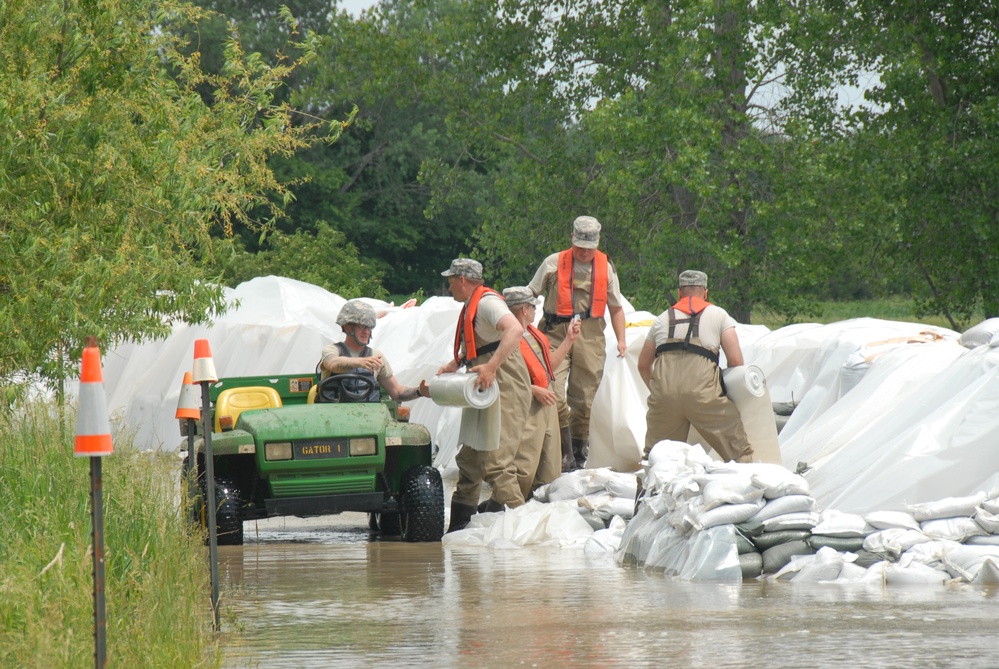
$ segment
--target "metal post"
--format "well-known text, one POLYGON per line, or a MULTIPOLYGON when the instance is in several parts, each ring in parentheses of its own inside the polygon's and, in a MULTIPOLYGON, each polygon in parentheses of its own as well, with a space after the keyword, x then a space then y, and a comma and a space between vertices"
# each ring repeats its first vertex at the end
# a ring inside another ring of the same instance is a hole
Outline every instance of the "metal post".
POLYGON ((194 419, 186 418, 187 434, 188 455, 184 469, 183 474, 188 485, 188 504, 191 505, 196 498, 197 492, 197 482, 196 477, 192 477, 191 472, 196 470, 196 449, 195 451, 196 422, 194 419))
POLYGON ((209 382, 205 381, 200 384, 202 388, 202 432, 205 454, 206 494, 205 505, 209 536, 209 555, 212 593, 211 598, 214 620, 214 631, 220 631, 219 590, 219 576, 218 567, 216 513, 217 507, 215 491, 213 454, 211 440, 212 431, 209 389, 209 382))
POLYGON ((106 611, 105 588, 105 561, 102 496, 102 457, 91 457, 90 463, 93 559, 94 613, 95 668, 104 669, 107 663, 106 646, 106 611))

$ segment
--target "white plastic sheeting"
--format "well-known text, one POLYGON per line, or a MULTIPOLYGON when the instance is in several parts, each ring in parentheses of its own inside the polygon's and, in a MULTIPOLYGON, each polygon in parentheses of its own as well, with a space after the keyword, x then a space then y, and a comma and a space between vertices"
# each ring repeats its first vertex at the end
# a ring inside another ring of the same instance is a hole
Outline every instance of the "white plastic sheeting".
MULTIPOLYGON (((792 469, 800 462, 808 463, 805 475, 821 508, 857 513, 903 509, 905 504, 973 494, 990 488, 999 469, 999 348, 985 344, 971 350, 958 344, 958 333, 922 325, 870 319, 857 319, 826 325, 792 325, 772 332, 761 326, 737 326, 746 362, 763 369, 772 401, 799 404, 780 435, 783 464, 792 469)), ((312 373, 323 345, 344 338, 334 319, 345 300, 318 287, 285 278, 265 277, 246 282, 227 294, 236 306, 209 327, 178 325, 166 340, 125 344, 105 353, 104 372, 109 409, 135 432, 140 446, 173 449, 181 442, 174 414, 184 371, 191 369, 194 339, 208 338, 220 376, 312 373)), ((654 314, 627 308, 628 356, 619 360, 609 323, 604 381, 594 399, 589 466, 636 472, 644 443, 646 390, 635 365, 654 314)), ((385 352, 401 384, 412 385, 431 376, 450 358, 459 304, 449 297, 434 297, 417 307, 406 309, 367 299, 382 315, 373 334, 373 344, 385 352)), ((439 450, 434 462, 446 469, 454 466, 460 411, 422 398, 412 403, 412 420, 427 425, 439 450)))

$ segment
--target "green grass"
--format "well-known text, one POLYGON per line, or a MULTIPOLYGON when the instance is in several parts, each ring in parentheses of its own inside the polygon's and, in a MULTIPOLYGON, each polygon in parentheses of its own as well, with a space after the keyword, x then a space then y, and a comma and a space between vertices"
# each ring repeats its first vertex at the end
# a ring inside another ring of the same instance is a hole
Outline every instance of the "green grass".
MULTIPOLYGON (((949 321, 944 316, 917 316, 915 302, 902 297, 847 301, 825 301, 817 303, 820 309, 820 316, 795 318, 792 322, 830 323, 857 318, 871 318, 909 322, 951 328, 949 321)), ((753 323, 765 325, 773 330, 789 324, 785 319, 762 308, 753 312, 753 323)), ((978 318, 962 324, 962 328, 966 328, 982 319, 978 318)))
MULTIPOLYGON (((0 667, 81 667, 93 665, 94 642, 89 459, 73 457, 75 426, 71 415, 61 425, 52 406, 34 403, 18 416, 0 414, 0 637, 0 667)), ((106 568, 107 666, 130 667, 218 667, 221 659, 211 627, 209 573, 202 536, 190 530, 178 507, 177 455, 137 452, 127 436, 116 436, 115 453, 102 459, 106 568)))

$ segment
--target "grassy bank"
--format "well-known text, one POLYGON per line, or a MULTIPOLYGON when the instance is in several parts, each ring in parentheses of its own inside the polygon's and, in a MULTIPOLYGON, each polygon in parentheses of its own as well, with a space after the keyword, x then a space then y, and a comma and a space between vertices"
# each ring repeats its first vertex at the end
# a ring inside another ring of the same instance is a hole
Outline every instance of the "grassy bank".
MULTIPOLYGON (((81 667, 93 665, 93 582, 92 573, 89 459, 73 457, 74 424, 69 416, 62 431, 49 406, 34 405, 20 417, 0 416, 0 667, 81 667)), ((212 632, 206 550, 200 537, 192 536, 177 507, 176 455, 138 453, 126 437, 116 437, 114 454, 103 459, 108 665, 122 667, 218 667, 219 656, 212 632)))
MULTIPOLYGON (((817 303, 821 312, 819 316, 796 318, 793 322, 830 323, 862 317, 926 324, 950 329, 951 325, 945 317, 937 315, 929 316, 917 316, 915 301, 902 297, 891 297, 879 299, 844 301, 824 301, 817 303)), ((773 330, 787 325, 786 320, 763 309, 753 312, 753 323, 765 325, 773 330)), ((979 322, 984 316, 979 316, 966 323, 961 324, 966 328, 979 322)))

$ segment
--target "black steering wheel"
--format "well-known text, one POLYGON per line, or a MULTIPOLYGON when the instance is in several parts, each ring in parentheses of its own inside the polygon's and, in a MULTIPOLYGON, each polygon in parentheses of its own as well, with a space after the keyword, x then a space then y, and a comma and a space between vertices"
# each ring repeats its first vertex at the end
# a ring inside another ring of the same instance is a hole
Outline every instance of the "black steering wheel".
POLYGON ((344 373, 330 376, 320 382, 317 389, 316 403, 335 403, 343 401, 354 402, 365 402, 375 389, 375 381, 370 377, 354 373, 344 373))

